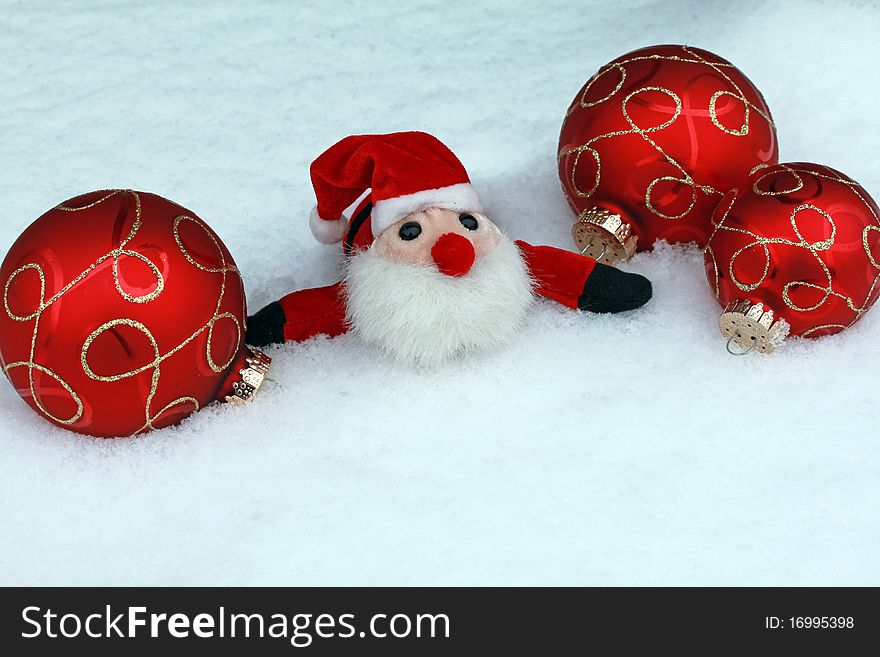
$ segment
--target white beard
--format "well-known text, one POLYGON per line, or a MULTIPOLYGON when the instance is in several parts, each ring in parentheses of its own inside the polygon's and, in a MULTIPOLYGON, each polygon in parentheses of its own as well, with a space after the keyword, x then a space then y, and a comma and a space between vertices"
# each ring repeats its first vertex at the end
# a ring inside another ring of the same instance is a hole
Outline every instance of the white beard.
POLYGON ((394 263, 378 256, 370 250, 362 251, 350 258, 346 269, 347 321, 353 332, 399 361, 426 367, 434 367, 462 353, 492 349, 506 342, 519 328, 534 297, 531 277, 519 250, 511 240, 503 237, 499 245, 483 258, 477 260, 470 271, 460 278, 442 275, 435 267, 394 263))

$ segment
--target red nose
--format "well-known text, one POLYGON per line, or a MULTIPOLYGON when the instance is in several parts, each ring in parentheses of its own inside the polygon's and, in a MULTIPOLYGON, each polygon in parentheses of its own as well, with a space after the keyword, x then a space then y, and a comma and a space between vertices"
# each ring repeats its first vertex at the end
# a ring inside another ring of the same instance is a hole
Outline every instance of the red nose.
POLYGON ((440 272, 448 276, 462 276, 468 273, 475 260, 475 252, 471 241, 461 235, 454 233, 447 233, 440 236, 434 245, 431 251, 432 256, 440 272))

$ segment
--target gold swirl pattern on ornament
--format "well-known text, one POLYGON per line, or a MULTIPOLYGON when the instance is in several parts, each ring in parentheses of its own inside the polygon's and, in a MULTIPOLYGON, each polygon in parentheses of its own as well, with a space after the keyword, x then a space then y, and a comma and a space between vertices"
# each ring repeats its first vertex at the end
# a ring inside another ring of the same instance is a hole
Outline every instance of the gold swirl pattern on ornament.
MULTIPOLYGON (((238 334, 237 343, 242 339, 242 328, 238 317, 229 312, 220 312, 226 289, 228 275, 238 271, 234 265, 227 263, 222 247, 204 223, 196 217, 181 215, 174 219, 173 229, 174 239, 186 261, 203 272, 221 275, 220 291, 211 318, 181 342, 163 354, 152 332, 141 322, 123 317, 105 322, 89 335, 82 346, 80 358, 84 372, 91 379, 102 382, 116 382, 151 370, 151 383, 144 409, 144 425, 132 435, 154 428, 153 422, 174 406, 191 403, 197 412, 200 408, 199 401, 190 395, 176 398, 154 413, 150 410, 160 382, 161 364, 207 331, 205 358, 212 371, 220 374, 231 365, 236 355, 234 351, 228 362, 217 364, 213 358, 212 351, 214 326, 219 320, 228 319, 234 323, 238 334), (141 367, 109 375, 97 374, 90 366, 88 356, 91 346, 99 336, 118 326, 126 326, 142 333, 152 347, 153 359, 141 367), (216 248, 220 259, 220 267, 207 267, 195 261, 180 238, 179 227, 183 222, 192 222, 204 231, 216 248)), ((112 274, 117 292, 127 302, 140 304, 152 302, 160 296, 165 288, 164 278, 155 264, 142 254, 126 247, 142 227, 140 195, 133 190, 108 190, 104 196, 86 205, 77 207, 60 204, 56 209, 67 212, 76 212, 92 208, 119 194, 131 194, 135 204, 135 219, 129 233, 114 249, 98 258, 47 301, 45 272, 38 263, 28 263, 17 269, 11 274, 4 287, 4 306, 7 314, 13 321, 34 322, 28 361, 13 362, 4 367, 4 372, 21 367, 27 367, 31 396, 39 410, 51 420, 62 425, 72 425, 81 418, 84 408, 82 399, 67 381, 46 366, 34 361, 40 320, 43 313, 104 262, 113 259, 112 274), (15 278, 28 270, 36 270, 40 281, 40 295, 36 310, 28 315, 18 315, 10 309, 8 295, 10 287, 15 278), (77 408, 69 418, 59 418, 47 410, 37 394, 34 378, 35 370, 53 378, 70 396, 77 408), (146 264, 156 280, 155 289, 150 293, 134 297, 123 290, 120 282, 118 264, 121 257, 133 257, 146 264)))
MULTIPOLYGON (((824 286, 801 280, 788 281, 783 287, 782 300, 790 309, 800 312, 809 312, 817 309, 833 297, 840 298, 855 315, 848 325, 830 323, 813 327, 801 334, 806 336, 826 328, 838 328, 842 330, 853 324, 867 309, 871 298, 880 281, 880 265, 873 256, 868 239, 870 231, 880 231, 880 219, 856 182, 838 176, 806 169, 798 169, 785 165, 779 166, 790 174, 795 184, 784 190, 765 190, 760 188, 761 182, 769 175, 774 175, 779 169, 758 177, 753 183, 752 190, 755 194, 763 196, 775 196, 794 193, 803 188, 804 182, 801 174, 811 175, 846 185, 856 194, 873 217, 876 223, 865 227, 862 232, 862 246, 870 264, 878 271, 863 301, 858 303, 848 296, 834 290, 832 273, 819 254, 833 246, 837 233, 837 226, 831 214, 809 203, 803 203, 792 209, 789 220, 797 240, 763 237, 750 230, 729 225, 726 221, 738 198, 738 193, 734 189, 731 201, 717 222, 713 219, 713 229, 704 252, 712 261, 714 277, 713 289, 719 300, 719 266, 711 243, 716 234, 724 231, 742 234, 751 239, 749 243, 735 251, 728 266, 728 273, 733 284, 741 291, 748 292, 756 289, 765 282, 771 265, 768 244, 779 244, 803 249, 811 254, 824 273, 827 282, 824 286), (798 228, 797 215, 804 210, 811 210, 819 214, 831 226, 831 234, 828 238, 811 243, 805 239, 798 228), (739 280, 734 273, 734 266, 737 258, 747 251, 758 248, 764 255, 764 270, 755 282, 747 283, 739 280), (806 287, 824 293, 818 302, 810 306, 799 306, 790 298, 790 290, 796 287, 806 287)), ((756 166, 753 173, 761 168, 756 166)))
MULTIPOLYGON (((657 86, 644 86, 630 92, 621 102, 621 113, 631 128, 598 135, 578 146, 558 153, 558 160, 574 154, 570 177, 571 187, 578 196, 587 198, 593 195, 600 185, 602 172, 601 156, 592 145, 602 140, 636 134, 645 141, 672 166, 678 171, 678 175, 661 176, 650 182, 645 190, 645 200, 648 210, 654 215, 667 220, 676 220, 687 216, 696 204, 698 191, 708 195, 720 195, 724 193, 708 185, 700 184, 649 135, 667 128, 675 123, 682 111, 682 99, 672 90, 657 86), (629 114, 628 105, 631 99, 638 94, 651 91, 660 92, 670 97, 676 106, 673 116, 661 124, 649 127, 639 127, 629 114), (656 185, 665 181, 682 184, 691 190, 691 201, 684 211, 674 215, 664 213, 653 205, 652 194, 656 185), (593 158, 596 165, 595 181, 589 190, 580 190, 575 178, 580 158, 585 153, 593 158)), ((622 88, 627 76, 626 65, 639 61, 654 60, 674 61, 706 66, 714 70, 726 80, 735 91, 723 90, 715 92, 710 99, 707 109, 712 123, 720 130, 733 136, 746 136, 749 132, 751 111, 759 115, 773 128, 774 124, 769 114, 749 102, 742 90, 722 69, 736 68, 731 63, 711 62, 686 46, 681 47, 688 56, 666 55, 644 55, 610 63, 598 71, 586 84, 579 101, 570 108, 565 120, 578 108, 586 109, 611 100, 622 88), (716 108, 718 100, 725 96, 734 97, 744 104, 744 122, 738 129, 730 129, 719 122, 716 108), (596 82, 611 71, 616 71, 621 78, 612 91, 601 99, 586 102, 586 95, 596 82)))

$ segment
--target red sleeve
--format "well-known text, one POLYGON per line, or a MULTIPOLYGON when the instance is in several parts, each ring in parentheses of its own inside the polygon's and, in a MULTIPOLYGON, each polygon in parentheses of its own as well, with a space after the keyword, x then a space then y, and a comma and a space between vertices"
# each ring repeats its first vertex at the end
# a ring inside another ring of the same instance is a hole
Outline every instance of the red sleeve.
POLYGON ((530 273, 536 283, 535 288, 536 293, 574 309, 578 308, 578 299, 583 294, 585 285, 595 265, 595 259, 569 251, 548 246, 534 246, 517 239, 516 244, 519 248, 525 260, 530 273))
POLYGON ((324 334, 334 337, 348 331, 345 321, 346 310, 344 290, 341 282, 330 286, 303 290, 292 293, 279 300, 285 316, 284 335, 285 341, 302 341, 317 335, 324 334))

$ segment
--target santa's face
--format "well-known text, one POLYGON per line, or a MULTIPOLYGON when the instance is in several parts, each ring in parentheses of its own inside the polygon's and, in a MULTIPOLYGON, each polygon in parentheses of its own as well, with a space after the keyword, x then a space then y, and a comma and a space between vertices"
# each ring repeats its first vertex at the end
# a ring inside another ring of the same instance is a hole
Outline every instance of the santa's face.
POLYGON ((399 360, 426 366, 434 366, 463 352, 481 351, 504 343, 519 327, 533 298, 532 283, 526 264, 517 246, 483 215, 432 208, 405 217, 384 231, 368 250, 358 252, 349 259, 345 278, 347 319, 353 331, 365 340, 399 360))
POLYGON ((473 212, 462 213, 440 208, 430 208, 425 210, 409 214, 382 232, 372 245, 371 250, 378 256, 395 263, 429 266, 435 266, 440 273, 449 276, 465 276, 475 263, 496 248, 502 239, 501 231, 484 215, 473 212))

